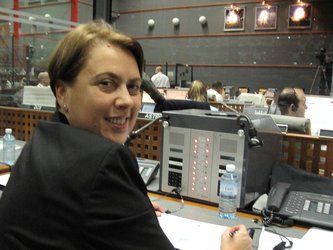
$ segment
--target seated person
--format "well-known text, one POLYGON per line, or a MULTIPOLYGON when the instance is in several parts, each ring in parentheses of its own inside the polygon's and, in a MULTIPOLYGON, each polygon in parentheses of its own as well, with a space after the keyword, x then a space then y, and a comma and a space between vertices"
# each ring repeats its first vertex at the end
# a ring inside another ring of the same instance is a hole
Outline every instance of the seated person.
POLYGON ((191 85, 188 91, 187 95, 187 99, 195 101, 204 102, 208 102, 207 91, 205 84, 200 80, 194 80, 191 85))
POLYGON ((207 90, 207 96, 209 101, 214 101, 220 103, 222 103, 224 98, 223 99, 224 89, 222 83, 220 81, 216 81, 210 86, 212 87, 207 90))
POLYGON ((280 93, 278 97, 277 104, 282 115, 300 117, 305 117, 305 110, 307 109, 306 102, 306 98, 303 89, 300 88, 286 87, 280 93))
POLYGON ((153 99, 156 104, 154 111, 155 112, 160 112, 170 110, 192 109, 199 109, 210 110, 210 107, 208 102, 207 101, 185 100, 179 100, 165 99, 165 97, 158 91, 156 87, 153 83, 149 78, 147 74, 143 74, 141 89, 142 90, 148 93, 151 98, 153 99))
MULTIPOLYGON (((56 98, 57 108, 51 121, 40 121, 36 127, 31 140, 25 144, 20 156, 12 168, 10 178, 1 198, 0 207, 0 250, 41 249, 125 249, 167 250, 175 249, 159 225, 155 211, 164 212, 157 204, 152 204, 147 194, 147 190, 138 170, 138 163, 132 152, 123 145, 135 125, 141 102, 140 86, 144 55, 141 46, 137 41, 116 31, 108 24, 103 21, 95 21, 78 27, 67 34, 56 48, 49 63, 49 71, 52 91, 56 98)), ((221 249, 250 249, 251 241, 244 225, 227 228, 221 238, 221 249), (228 237, 228 233, 238 231, 233 237, 228 237)))

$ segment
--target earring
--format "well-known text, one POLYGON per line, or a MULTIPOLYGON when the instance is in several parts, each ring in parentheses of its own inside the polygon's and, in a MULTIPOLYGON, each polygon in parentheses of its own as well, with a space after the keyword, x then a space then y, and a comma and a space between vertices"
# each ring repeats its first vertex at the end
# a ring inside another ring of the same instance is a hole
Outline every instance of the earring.
POLYGON ((65 105, 64 103, 63 108, 65 112, 65 113, 69 113, 69 110, 66 104, 65 105))

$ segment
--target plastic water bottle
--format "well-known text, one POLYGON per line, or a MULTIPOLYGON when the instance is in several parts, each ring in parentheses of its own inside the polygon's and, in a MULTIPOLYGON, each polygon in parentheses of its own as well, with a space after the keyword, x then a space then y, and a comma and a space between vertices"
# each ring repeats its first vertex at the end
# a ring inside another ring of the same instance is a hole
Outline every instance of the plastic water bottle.
POLYGON ((227 219, 231 219, 235 218, 237 209, 237 204, 236 202, 238 190, 237 181, 237 177, 235 173, 235 165, 231 164, 227 164, 226 167, 226 171, 221 177, 220 185, 219 206, 219 216, 222 218, 227 219))
POLYGON ((12 133, 12 129, 10 128, 6 128, 5 130, 5 134, 3 138, 3 159, 5 163, 12 166, 14 163, 16 158, 15 157, 15 138, 13 134, 12 133))

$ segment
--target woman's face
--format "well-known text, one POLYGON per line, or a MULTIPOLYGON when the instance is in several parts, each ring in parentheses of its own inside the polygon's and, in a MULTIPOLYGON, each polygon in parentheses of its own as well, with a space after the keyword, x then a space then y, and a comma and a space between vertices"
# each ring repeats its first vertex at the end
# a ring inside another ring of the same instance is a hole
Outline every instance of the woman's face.
POLYGON ((62 108, 65 104, 69 112, 62 111, 66 116, 71 126, 87 130, 121 144, 125 142, 128 135, 134 127, 139 110, 141 106, 141 95, 140 91, 141 81, 140 73, 134 56, 129 52, 117 46, 108 44, 100 44, 91 49, 86 64, 71 86, 64 84, 57 85, 57 99, 62 108))

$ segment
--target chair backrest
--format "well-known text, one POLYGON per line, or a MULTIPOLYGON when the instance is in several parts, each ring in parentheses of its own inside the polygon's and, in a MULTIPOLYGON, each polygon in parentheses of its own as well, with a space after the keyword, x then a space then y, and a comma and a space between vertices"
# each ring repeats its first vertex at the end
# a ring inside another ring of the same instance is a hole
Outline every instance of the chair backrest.
POLYGON ((175 110, 192 109, 197 109, 210 110, 210 106, 208 102, 200 102, 189 100, 166 100, 164 101, 156 104, 154 112, 159 112, 171 110, 175 110))
POLYGON ((306 118, 289 116, 283 115, 277 115, 269 114, 277 125, 278 124, 288 125, 288 132, 296 133, 309 134, 310 136, 311 132, 311 123, 310 119, 306 118))

